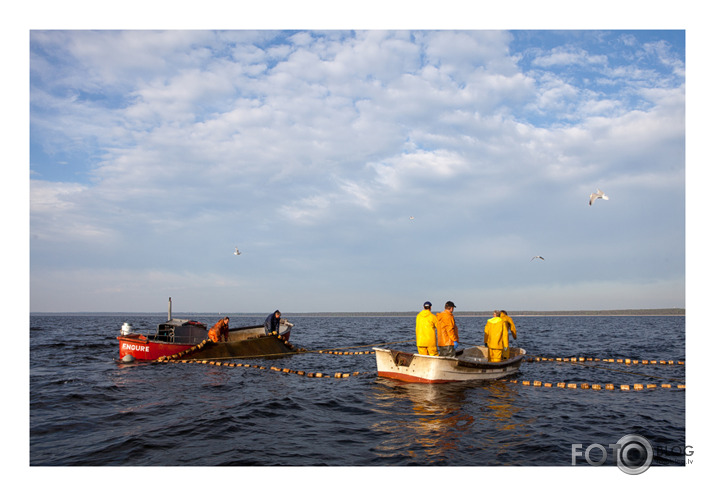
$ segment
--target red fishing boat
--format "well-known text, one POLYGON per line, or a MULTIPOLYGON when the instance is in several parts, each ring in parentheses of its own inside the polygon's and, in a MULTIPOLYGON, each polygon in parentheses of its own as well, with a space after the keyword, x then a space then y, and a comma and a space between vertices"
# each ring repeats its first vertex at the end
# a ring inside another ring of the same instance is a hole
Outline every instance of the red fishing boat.
POLYGON ((184 358, 199 359, 224 359, 255 356, 269 356, 282 355, 293 351, 293 347, 288 341, 293 324, 284 319, 280 319, 280 331, 267 335, 263 325, 248 326, 229 329, 228 341, 214 343, 208 339, 208 332, 206 324, 193 320, 172 318, 171 309, 171 299, 169 299, 169 309, 167 321, 158 325, 155 333, 136 333, 129 323, 124 323, 120 334, 117 338, 119 342, 119 358, 124 361, 143 360, 156 360, 162 357, 170 357, 180 355, 184 358))

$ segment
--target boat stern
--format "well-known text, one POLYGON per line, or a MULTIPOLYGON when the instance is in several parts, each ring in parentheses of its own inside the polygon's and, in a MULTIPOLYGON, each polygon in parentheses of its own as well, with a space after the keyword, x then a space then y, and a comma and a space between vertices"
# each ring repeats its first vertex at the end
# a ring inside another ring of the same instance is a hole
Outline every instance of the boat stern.
POLYGON ((442 376, 439 372, 444 365, 439 362, 450 359, 447 357, 433 357, 387 349, 378 348, 374 348, 377 365, 378 376, 409 382, 428 383, 437 383, 452 382, 452 379, 448 379, 442 376))

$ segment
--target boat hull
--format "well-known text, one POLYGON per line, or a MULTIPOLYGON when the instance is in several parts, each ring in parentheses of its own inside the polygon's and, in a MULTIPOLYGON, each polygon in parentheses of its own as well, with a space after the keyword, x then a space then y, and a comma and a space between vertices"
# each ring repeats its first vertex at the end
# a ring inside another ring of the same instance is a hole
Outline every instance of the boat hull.
POLYGON ((163 356, 167 356, 183 352, 193 347, 191 344, 178 344, 159 342, 150 340, 145 336, 137 334, 130 334, 117 337, 119 341, 119 358, 122 359, 129 355, 136 360, 155 360, 163 356))
POLYGON ((156 360, 162 357, 170 357, 181 353, 184 359, 224 359, 259 356, 281 355, 292 352, 291 347, 287 344, 293 324, 282 324, 280 334, 266 335, 263 326, 247 327, 229 330, 229 341, 215 343, 208 341, 201 345, 202 341, 197 341, 178 343, 155 339, 139 334, 118 335, 119 347, 119 358, 123 360, 125 356, 130 355, 136 360, 156 360))
POLYGON ((525 353, 523 349, 517 348, 510 348, 510 355, 508 359, 498 362, 489 362, 486 348, 482 346, 466 348, 458 357, 446 357, 422 355, 380 348, 374 348, 377 364, 378 376, 407 382, 428 383, 440 383, 470 381, 485 381, 499 379, 517 372, 522 362, 525 353))

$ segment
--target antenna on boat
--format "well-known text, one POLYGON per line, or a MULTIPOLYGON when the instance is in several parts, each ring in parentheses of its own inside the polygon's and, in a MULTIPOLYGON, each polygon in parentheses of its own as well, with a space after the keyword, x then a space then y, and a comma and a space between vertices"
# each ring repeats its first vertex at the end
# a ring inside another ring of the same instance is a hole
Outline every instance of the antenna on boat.
POLYGON ((168 306, 168 319, 166 320, 171 321, 172 319, 172 304, 171 297, 169 297, 168 306))

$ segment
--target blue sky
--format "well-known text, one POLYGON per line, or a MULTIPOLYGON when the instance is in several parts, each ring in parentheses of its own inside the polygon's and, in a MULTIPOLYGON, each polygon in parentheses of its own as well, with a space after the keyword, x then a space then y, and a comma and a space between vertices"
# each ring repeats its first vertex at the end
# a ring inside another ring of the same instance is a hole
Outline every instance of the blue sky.
POLYGON ((685 307, 685 31, 613 31, 371 30, 363 31, 186 31, 30 31, 30 310, 35 311, 164 311, 169 296, 177 309, 202 312, 405 311, 418 309, 423 301, 455 301, 459 310, 560 310, 685 307), (588 205, 589 195, 599 187, 611 198, 588 205))

